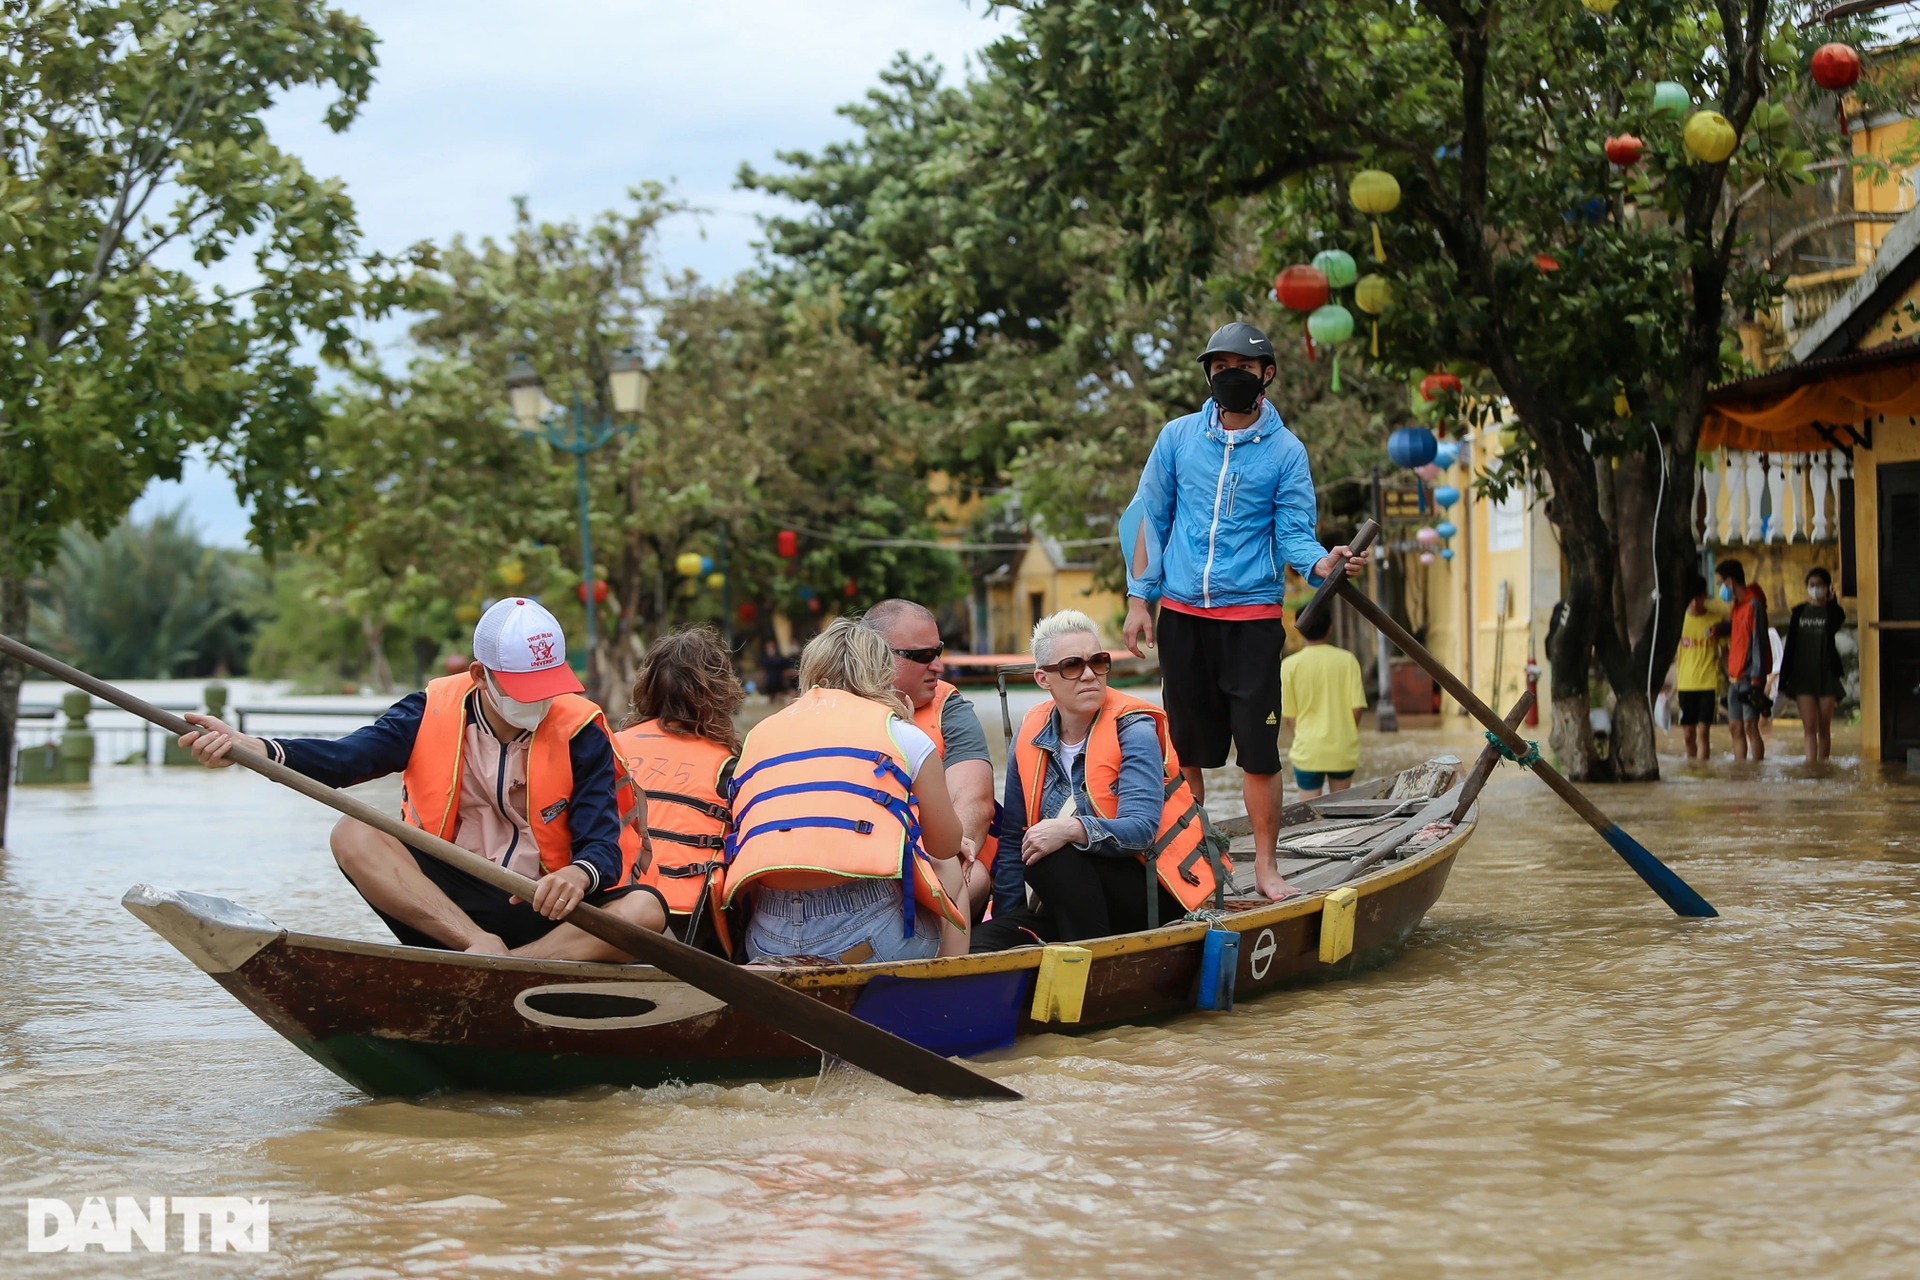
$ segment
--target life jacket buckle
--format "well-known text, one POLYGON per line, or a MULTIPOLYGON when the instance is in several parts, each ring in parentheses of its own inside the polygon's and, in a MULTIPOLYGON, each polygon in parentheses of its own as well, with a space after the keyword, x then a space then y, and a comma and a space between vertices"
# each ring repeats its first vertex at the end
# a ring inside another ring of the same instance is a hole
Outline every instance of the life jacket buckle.
POLYGON ((865 820, 858 820, 854 825, 854 829, 857 834, 864 835, 871 834, 874 829, 874 825, 871 821, 865 820))

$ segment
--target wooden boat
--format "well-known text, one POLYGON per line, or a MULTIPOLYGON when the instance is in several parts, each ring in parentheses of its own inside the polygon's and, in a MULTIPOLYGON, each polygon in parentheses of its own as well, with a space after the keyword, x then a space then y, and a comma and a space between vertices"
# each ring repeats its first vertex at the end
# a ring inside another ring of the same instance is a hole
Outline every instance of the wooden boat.
MULTIPOLYGON (((671 1081, 763 1079, 814 1073, 821 1063, 816 1051, 652 967, 475 955, 294 933, 228 900, 140 885, 122 902, 275 1030, 341 1078, 372 1095, 417 1095, 456 1088, 548 1093, 588 1085, 649 1086, 671 1081)), ((1440 895, 1455 857, 1475 829, 1477 805, 1456 826, 1445 826, 1463 786, 1458 760, 1445 758, 1285 810, 1281 835, 1282 873, 1308 893, 1279 903, 1232 895, 1214 920, 1181 920, 1150 931, 1082 942, 1083 954, 1036 946, 998 953, 894 963, 790 963, 768 969, 770 976, 944 1054, 971 1055, 1006 1047, 1025 1034, 1077 1032, 1179 1014, 1220 1000, 1200 990, 1204 954, 1230 937, 1237 944, 1226 1001, 1304 982, 1344 977, 1392 958, 1440 895), (1043 963, 1053 995, 1034 1001, 1043 963)), ((1251 840, 1243 818, 1221 825, 1241 857, 1232 892, 1251 895, 1251 840)))

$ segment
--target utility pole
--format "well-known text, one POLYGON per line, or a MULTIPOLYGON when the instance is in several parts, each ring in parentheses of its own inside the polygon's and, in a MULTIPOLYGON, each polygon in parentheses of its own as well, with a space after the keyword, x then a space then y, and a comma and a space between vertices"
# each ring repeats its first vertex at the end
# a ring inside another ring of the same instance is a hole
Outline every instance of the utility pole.
MULTIPOLYGON (((1390 646, 1386 634, 1376 628, 1377 680, 1376 730, 1383 733, 1398 732, 1397 713, 1392 700, 1390 646)), ((1385 595, 1385 560, 1388 544, 1384 537, 1369 564, 1369 593, 1383 612, 1389 612, 1389 607, 1385 595)), ((1383 493, 1378 468, 1374 467, 1371 472, 1372 488, 1372 512, 1374 521, 1384 529, 1383 493)))

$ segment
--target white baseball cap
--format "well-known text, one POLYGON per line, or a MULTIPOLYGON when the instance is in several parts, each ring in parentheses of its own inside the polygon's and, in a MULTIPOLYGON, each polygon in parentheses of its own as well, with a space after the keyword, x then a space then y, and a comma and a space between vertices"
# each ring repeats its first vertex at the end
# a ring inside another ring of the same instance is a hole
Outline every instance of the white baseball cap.
POLYGON ((476 623, 473 641, 473 657, 492 673, 502 692, 517 701, 534 702, 568 693, 584 693, 583 686, 567 663, 565 640, 560 624, 546 608, 527 598, 511 597, 496 601, 476 623))

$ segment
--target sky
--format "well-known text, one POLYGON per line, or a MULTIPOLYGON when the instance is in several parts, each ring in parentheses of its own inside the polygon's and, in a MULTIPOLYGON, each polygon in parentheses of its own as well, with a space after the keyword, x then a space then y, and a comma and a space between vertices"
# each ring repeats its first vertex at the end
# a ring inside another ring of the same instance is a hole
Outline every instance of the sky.
MULTIPOLYGON (((526 196, 536 218, 583 220, 623 202, 628 187, 648 179, 670 182, 679 198, 707 212, 669 224, 660 240, 661 266, 721 280, 753 266, 759 216, 785 203, 733 188, 739 167, 776 168, 776 151, 812 150, 853 133, 835 109, 862 96, 897 52, 935 57, 955 80, 965 74, 969 56, 1011 25, 981 0, 685 0, 551 0, 543 6, 492 0, 338 0, 380 37, 378 81, 358 122, 338 136, 321 124, 323 97, 305 92, 276 106, 268 120, 273 139, 318 174, 341 177, 356 204, 366 248, 394 252, 423 239, 507 234, 515 196, 526 196)), ((185 503, 205 538, 224 546, 244 546, 248 521, 223 474, 193 463, 180 482, 154 482, 135 509, 136 517, 185 503)), ((399 330, 384 325, 375 336, 390 338, 399 330)))

